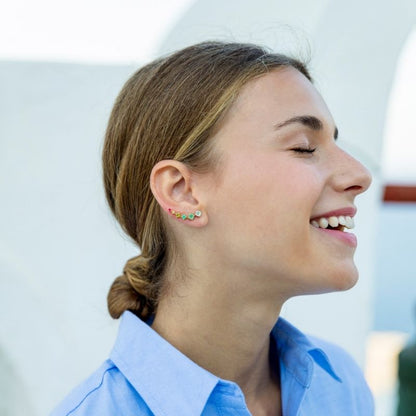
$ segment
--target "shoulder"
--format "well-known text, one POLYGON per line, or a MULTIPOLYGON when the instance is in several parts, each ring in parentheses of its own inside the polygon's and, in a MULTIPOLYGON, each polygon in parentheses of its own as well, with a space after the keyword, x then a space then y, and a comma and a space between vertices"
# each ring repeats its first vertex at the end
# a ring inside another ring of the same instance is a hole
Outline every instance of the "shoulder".
POLYGON ((83 382, 78 386, 52 411, 51 416, 69 416, 98 415, 102 416, 118 414, 122 414, 126 416, 135 415, 150 415, 148 408, 142 399, 111 360, 106 360, 100 367, 83 382))
POLYGON ((352 357, 342 348, 335 344, 314 336, 307 335, 284 319, 280 317, 272 332, 277 344, 279 355, 284 365, 297 381, 307 389, 302 404, 302 415, 319 414, 325 409, 325 414, 348 415, 364 415, 369 416, 374 414, 374 407, 373 398, 360 367, 356 363, 352 357))
POLYGON ((341 379, 347 379, 345 380, 356 379, 361 380, 365 382, 362 370, 361 369, 349 353, 344 349, 338 345, 314 336, 308 336, 312 343, 321 351, 326 355, 327 359, 332 366, 334 370, 341 379))
POLYGON ((373 397, 361 369, 351 355, 341 347, 335 344, 310 335, 309 337, 312 343, 316 346, 318 351, 322 354, 329 366, 331 371, 339 378, 339 381, 334 389, 334 393, 339 392, 344 398, 344 400, 348 398, 357 409, 367 409, 367 414, 373 414, 374 406, 373 397))

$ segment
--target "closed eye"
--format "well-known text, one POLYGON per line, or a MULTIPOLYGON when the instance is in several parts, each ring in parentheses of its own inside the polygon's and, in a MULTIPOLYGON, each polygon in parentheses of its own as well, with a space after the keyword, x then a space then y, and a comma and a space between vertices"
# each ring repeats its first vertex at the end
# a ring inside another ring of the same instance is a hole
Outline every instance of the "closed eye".
POLYGON ((315 152, 316 148, 305 147, 307 148, 297 147, 299 148, 294 148, 290 150, 297 152, 298 153, 307 153, 311 154, 311 153, 315 152))

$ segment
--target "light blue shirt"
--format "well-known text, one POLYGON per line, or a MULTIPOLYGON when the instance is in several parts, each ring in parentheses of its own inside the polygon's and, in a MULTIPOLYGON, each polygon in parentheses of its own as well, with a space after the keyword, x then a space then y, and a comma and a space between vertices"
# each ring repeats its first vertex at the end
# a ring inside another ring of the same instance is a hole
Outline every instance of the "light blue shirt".
MULTIPOLYGON (((122 315, 118 337, 109 359, 104 362, 101 367, 79 386, 52 412, 52 416, 112 416, 116 415, 129 416, 151 415, 160 416, 235 416, 250 415, 242 391, 236 383, 221 379, 202 368, 176 349, 144 322, 128 311, 122 315)), ((283 416, 370 416, 374 414, 373 399, 361 371, 348 354, 338 347, 315 338, 306 336, 280 317, 270 335, 275 339, 275 352, 280 364, 281 389, 283 416)))

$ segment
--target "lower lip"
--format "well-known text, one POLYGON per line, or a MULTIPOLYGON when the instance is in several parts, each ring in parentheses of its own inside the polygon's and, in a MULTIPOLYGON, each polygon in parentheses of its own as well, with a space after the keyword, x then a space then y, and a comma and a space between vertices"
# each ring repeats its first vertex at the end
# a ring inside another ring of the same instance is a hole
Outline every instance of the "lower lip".
POLYGON ((329 236, 335 237, 348 245, 355 248, 357 245, 357 239, 355 235, 351 233, 342 231, 325 229, 321 228, 313 227, 317 230, 321 232, 325 233, 329 236))

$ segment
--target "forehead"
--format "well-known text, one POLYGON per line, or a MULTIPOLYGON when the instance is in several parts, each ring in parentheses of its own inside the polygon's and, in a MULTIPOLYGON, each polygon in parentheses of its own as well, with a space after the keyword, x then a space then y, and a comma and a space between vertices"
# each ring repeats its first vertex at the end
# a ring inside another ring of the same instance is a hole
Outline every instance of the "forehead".
POLYGON ((331 114, 324 100, 311 82, 299 71, 291 67, 274 69, 266 74, 247 83, 242 89, 237 99, 230 110, 226 119, 230 121, 235 118, 261 122, 265 122, 269 121, 275 124, 294 116, 305 115, 313 115, 320 119, 325 123, 330 124, 334 124, 331 114))

